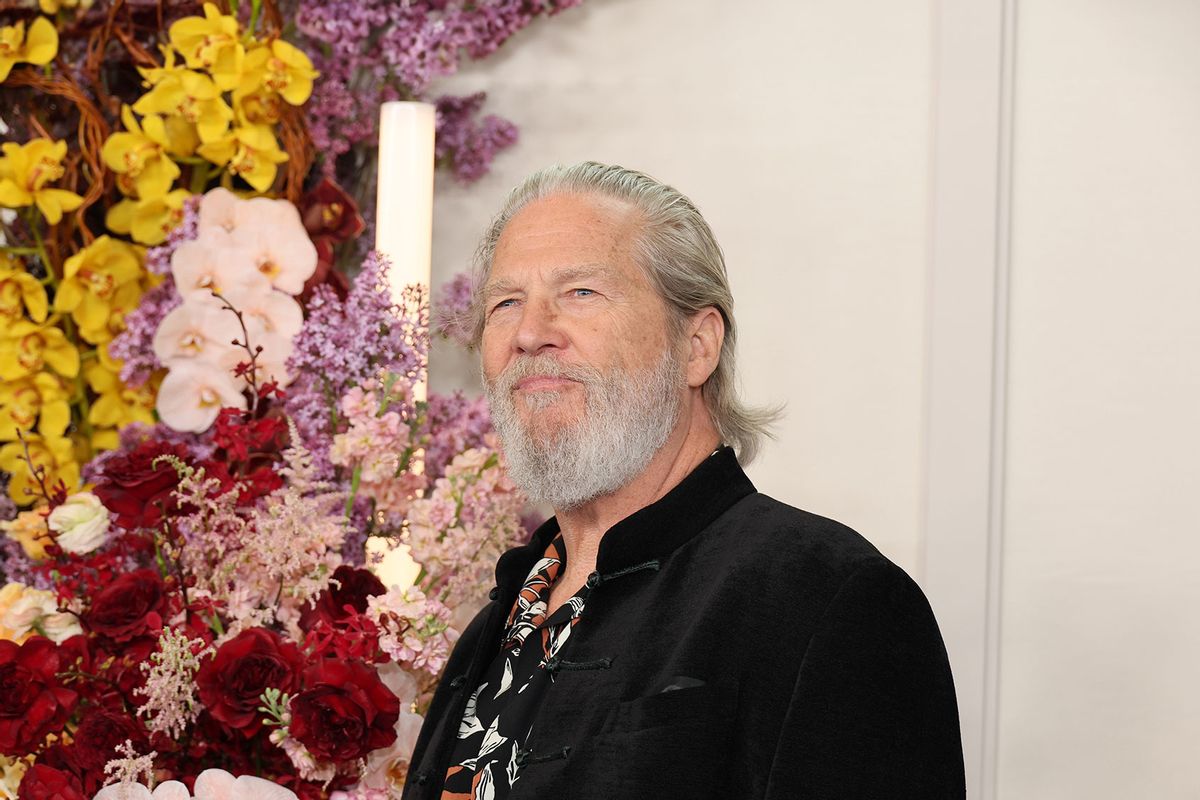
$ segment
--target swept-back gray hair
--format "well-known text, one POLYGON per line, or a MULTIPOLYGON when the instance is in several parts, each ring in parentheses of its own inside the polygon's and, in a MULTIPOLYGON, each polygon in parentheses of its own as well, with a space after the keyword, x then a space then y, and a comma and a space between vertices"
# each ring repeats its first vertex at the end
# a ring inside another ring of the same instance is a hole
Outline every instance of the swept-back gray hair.
POLYGON ((553 166, 529 176, 509 194, 502 208, 481 240, 474 263, 472 316, 474 341, 477 346, 482 335, 484 315, 482 292, 490 272, 498 240, 509 221, 528 204, 553 194, 596 195, 629 202, 642 215, 642 228, 632 251, 671 312, 670 317, 676 336, 682 333, 687 318, 706 307, 716 307, 724 320, 725 333, 717 367, 702 388, 702 395, 723 442, 732 446, 743 464, 749 464, 758 452, 763 436, 770 436, 770 425, 781 415, 778 408, 749 408, 738 399, 735 378, 736 329, 732 312, 733 302, 722 252, 710 228, 693 203, 681 193, 641 172, 594 162, 584 162, 569 167, 553 166))

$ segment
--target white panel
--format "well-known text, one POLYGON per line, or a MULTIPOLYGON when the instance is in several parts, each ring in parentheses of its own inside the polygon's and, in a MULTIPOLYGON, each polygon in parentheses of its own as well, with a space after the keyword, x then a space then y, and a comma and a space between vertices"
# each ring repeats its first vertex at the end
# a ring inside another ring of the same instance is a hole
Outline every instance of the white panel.
MULTIPOLYGON (((492 108, 520 123, 522 140, 481 184, 463 189, 441 177, 435 214, 435 284, 465 265, 479 233, 506 193, 522 176, 549 163, 594 159, 639 168, 675 185, 698 202, 726 251, 737 304, 742 382, 751 401, 788 403, 787 420, 751 475, 764 492, 854 526, 912 573, 919 570, 920 455, 929 116, 930 5, 928 1, 857 0, 839 3, 763 0, 750 4, 711 0, 588 0, 583 6, 534 24, 488 61, 445 84, 446 91, 489 90, 492 108)), ((433 386, 474 386, 474 366, 468 358, 438 349, 433 366, 433 386)))
POLYGON ((1002 0, 944 0, 938 4, 935 74, 935 113, 926 417, 925 588, 940 622, 954 671, 963 737, 968 797, 993 798, 995 785, 995 726, 997 697, 999 554, 1002 529, 998 509, 1003 490, 1003 444, 1010 108, 1012 59, 1011 38, 1013 3, 1002 0))
POLYGON ((1022 3, 1018 19, 1008 457, 1005 542, 999 786, 1002 799, 1200 798, 1200 694, 1196 690, 1200 634, 1194 615, 1200 603, 1200 281, 1200 3, 1175 0, 1104 2, 1065 0, 1053 3, 1022 3))

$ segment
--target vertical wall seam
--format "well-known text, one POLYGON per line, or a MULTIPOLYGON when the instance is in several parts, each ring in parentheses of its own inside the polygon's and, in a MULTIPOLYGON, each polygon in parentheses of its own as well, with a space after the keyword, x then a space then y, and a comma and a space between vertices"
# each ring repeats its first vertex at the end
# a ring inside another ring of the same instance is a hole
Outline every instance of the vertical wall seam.
POLYGON ((1015 72, 1017 0, 1002 0, 997 172, 993 360, 993 383, 989 482, 988 561, 985 632, 984 719, 982 765, 982 800, 996 800, 999 792, 998 760, 999 756, 1000 660, 1002 641, 1002 609, 1007 422, 1008 358, 1011 271, 1015 72))

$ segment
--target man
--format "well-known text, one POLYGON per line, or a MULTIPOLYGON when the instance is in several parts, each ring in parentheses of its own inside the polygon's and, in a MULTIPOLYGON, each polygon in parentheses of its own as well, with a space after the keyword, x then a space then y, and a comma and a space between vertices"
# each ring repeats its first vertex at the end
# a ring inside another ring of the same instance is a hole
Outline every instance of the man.
POLYGON ((457 642, 415 748, 404 798, 962 798, 964 775, 956 703, 947 657, 935 620, 920 589, 861 536, 836 522, 783 505, 756 492, 739 464, 751 461, 771 414, 746 409, 734 394, 734 322, 723 257, 707 224, 686 197, 642 174, 593 162, 538 172, 514 191, 481 245, 476 274, 476 329, 489 401, 511 476, 533 499, 550 504, 557 512, 526 545, 501 556, 490 601, 457 642))

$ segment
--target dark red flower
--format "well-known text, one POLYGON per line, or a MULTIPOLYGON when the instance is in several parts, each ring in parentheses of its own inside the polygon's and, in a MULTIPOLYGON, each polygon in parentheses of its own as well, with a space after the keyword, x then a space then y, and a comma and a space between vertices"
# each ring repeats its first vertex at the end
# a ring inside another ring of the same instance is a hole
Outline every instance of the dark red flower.
POLYGON ((314 605, 306 607, 299 622, 301 629, 307 631, 314 627, 319 620, 333 624, 352 613, 363 614, 367 609, 367 601, 369 597, 385 594, 387 589, 377 576, 368 570, 341 564, 333 573, 330 586, 319 595, 314 605), (347 605, 353 610, 347 612, 347 605))
POLYGON ((318 260, 313 274, 307 280, 298 298, 302 303, 307 304, 317 286, 324 285, 329 285, 340 300, 345 300, 349 292, 350 282, 346 275, 335 267, 334 263, 336 255, 335 250, 337 244, 332 238, 325 236, 317 236, 313 240, 317 250, 318 260))
POLYGON ((395 724, 399 716, 399 700, 380 680, 374 669, 361 662, 326 659, 306 669, 304 676, 304 690, 290 701, 291 735, 303 744, 319 760, 350 761, 364 757, 373 750, 391 745, 396 739, 395 724))
POLYGON ((18 800, 88 800, 80 783, 75 776, 63 771, 43 764, 37 763, 30 767, 24 774, 18 790, 18 800))
POLYGON ((167 598, 164 583, 154 569, 142 569, 122 575, 100 591, 93 599, 90 608, 83 616, 83 621, 88 629, 118 642, 124 642, 137 637, 158 632, 161 628, 167 598))
POLYGON ((57 676, 60 665, 60 652, 53 642, 41 636, 33 636, 20 646, 9 640, 0 640, 0 754, 19 757, 31 753, 41 745, 49 733, 61 731, 78 699, 77 693, 62 686, 57 676))
POLYGON ((102 773, 104 765, 117 756, 116 748, 128 739, 139 752, 144 752, 145 734, 143 728, 127 714, 102 708, 91 708, 85 713, 74 738, 74 752, 79 765, 85 771, 102 773))
POLYGON ((204 663, 197 673, 196 678, 200 698, 215 719, 241 732, 247 739, 261 730, 263 714, 257 710, 262 703, 260 698, 265 690, 273 688, 292 695, 299 687, 300 674, 304 667, 304 658, 298 647, 275 633, 262 628, 254 628, 244 631, 221 646, 214 658, 204 663))
POLYGON ((339 185, 326 176, 316 187, 301 197, 299 206, 304 226, 310 237, 328 237, 337 242, 343 242, 356 237, 365 230, 365 223, 358 211, 356 203, 339 185))
POLYGON ((177 505, 172 493, 179 483, 179 477, 174 466, 166 461, 154 461, 161 456, 172 456, 191 464, 192 456, 183 445, 152 440, 144 442, 127 454, 115 457, 105 464, 103 481, 96 487, 95 494, 116 517, 116 523, 126 529, 158 527, 164 513, 174 510, 177 505))

